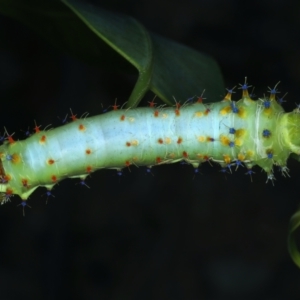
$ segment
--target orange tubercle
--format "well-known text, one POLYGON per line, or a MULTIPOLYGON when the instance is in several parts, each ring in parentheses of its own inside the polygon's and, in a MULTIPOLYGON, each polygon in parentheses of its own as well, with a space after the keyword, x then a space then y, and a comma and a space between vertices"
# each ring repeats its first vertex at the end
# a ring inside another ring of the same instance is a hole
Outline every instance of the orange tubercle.
POLYGON ((80 131, 85 131, 86 129, 84 125, 82 124, 80 124, 78 128, 79 128, 80 131))
POLYGON ((177 144, 181 144, 183 140, 181 137, 178 137, 177 144))
POLYGON ((11 180, 11 176, 8 174, 7 174, 3 176, 3 180, 6 182, 10 181, 11 180))
POLYGON ((162 159, 160 157, 156 157, 156 163, 158 164, 162 162, 162 159))
POLYGON ((28 180, 27 179, 23 179, 21 180, 23 187, 27 187, 28 188, 29 187, 28 180))
POLYGON ((54 164, 55 162, 56 161, 52 159, 48 159, 47 163, 50 165, 54 164))
POLYGON ((8 136, 7 138, 9 143, 11 144, 15 143, 15 140, 11 137, 13 136, 8 136))
POLYGON ((7 188, 6 191, 6 195, 12 195, 13 194, 13 190, 11 188, 7 188))
POLYGON ((43 143, 41 144, 45 143, 46 139, 46 137, 44 134, 40 139, 40 143, 43 143))
POLYGON ((206 116, 211 112, 211 109, 207 108, 204 113, 205 117, 206 116))

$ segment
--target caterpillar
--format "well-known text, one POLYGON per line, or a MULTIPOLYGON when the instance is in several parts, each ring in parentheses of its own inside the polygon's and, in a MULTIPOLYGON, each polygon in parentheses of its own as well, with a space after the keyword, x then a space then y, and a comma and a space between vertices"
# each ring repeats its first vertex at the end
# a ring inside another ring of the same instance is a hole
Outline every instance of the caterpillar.
POLYGON ((231 99, 233 90, 228 90, 223 100, 219 102, 204 104, 201 97, 193 103, 187 103, 181 106, 178 102, 174 107, 155 107, 152 102, 150 106, 131 109, 118 109, 117 105, 113 106, 113 110, 100 115, 79 118, 72 114, 71 122, 54 129, 42 130, 36 125, 34 134, 24 140, 14 140, 13 136, 7 133, 2 137, 3 143, 0 147, 0 204, 8 202, 13 195, 20 195, 23 205, 37 187, 44 186, 49 191, 60 181, 66 178, 80 178, 83 182, 88 175, 97 170, 107 168, 120 170, 131 165, 151 167, 157 165, 179 162, 183 160, 197 168, 204 162, 211 161, 219 163, 223 168, 246 166, 250 175, 253 166, 258 165, 267 173, 267 180, 274 180, 273 165, 279 166, 284 174, 288 172, 286 165, 287 158, 292 153, 300 154, 300 112, 299 107, 287 114, 276 99, 277 88, 269 89, 269 95, 254 101, 248 93, 249 86, 246 82, 240 86, 242 97, 238 102, 231 99))

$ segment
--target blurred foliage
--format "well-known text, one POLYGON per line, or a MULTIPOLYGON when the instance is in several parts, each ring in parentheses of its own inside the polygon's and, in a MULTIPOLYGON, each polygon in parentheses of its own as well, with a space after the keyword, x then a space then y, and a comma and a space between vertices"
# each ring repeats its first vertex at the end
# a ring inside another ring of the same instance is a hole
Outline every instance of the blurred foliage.
POLYGON ((159 96, 164 102, 170 105, 174 104, 173 96, 179 101, 184 101, 190 96, 207 89, 206 97, 212 101, 218 101, 224 90, 223 80, 219 69, 215 61, 209 57, 187 47, 149 32, 136 20, 128 16, 111 13, 93 5, 77 0, 62 1, 14 0, 0 0, 0 13, 18 20, 36 31, 51 43, 66 52, 98 67, 131 69, 124 58, 139 71, 139 76, 127 104, 128 107, 136 107, 149 89, 159 96))
POLYGON ((297 249, 296 237, 299 230, 297 230, 300 225, 300 209, 295 213, 294 213, 290 220, 289 232, 288 239, 288 246, 291 257, 296 265, 300 268, 300 254, 298 248, 297 249))

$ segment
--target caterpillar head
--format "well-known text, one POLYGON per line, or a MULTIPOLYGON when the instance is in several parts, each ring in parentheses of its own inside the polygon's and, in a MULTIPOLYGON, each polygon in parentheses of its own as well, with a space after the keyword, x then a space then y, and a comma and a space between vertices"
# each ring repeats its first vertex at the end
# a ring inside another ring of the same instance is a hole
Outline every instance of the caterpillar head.
POLYGON ((280 128, 281 128, 283 136, 284 143, 286 144, 290 151, 298 155, 300 155, 300 113, 297 109, 292 112, 284 114, 281 120, 280 128))

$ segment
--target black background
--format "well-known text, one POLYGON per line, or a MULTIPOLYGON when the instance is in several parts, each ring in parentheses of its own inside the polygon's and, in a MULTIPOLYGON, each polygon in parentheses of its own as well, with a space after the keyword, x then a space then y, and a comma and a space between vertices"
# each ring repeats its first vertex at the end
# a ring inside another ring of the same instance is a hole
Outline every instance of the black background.
MULTIPOLYGON (((252 183, 244 167, 232 175, 221 173, 218 166, 202 165, 200 174, 195 175, 191 166, 178 164, 154 168, 149 175, 144 168, 125 170, 121 177, 111 170, 103 170, 95 173, 86 181, 91 189, 78 185, 78 180, 65 180, 55 187, 47 205, 45 189, 38 189, 30 198, 24 219, 18 197, 13 198, 12 203, 0 207, 0 299, 57 299, 62 296, 72 299, 300 299, 300 271, 292 262, 287 251, 287 232, 289 219, 299 204, 300 163, 288 161, 291 178, 284 178, 277 172, 275 186, 266 182, 266 174, 256 168, 252 183)), ((280 81, 279 91, 288 93, 284 107, 291 111, 300 101, 300 1, 255 1, 248 3, 239 0, 127 1, 121 4, 117 1, 101 1, 101 7, 131 15, 137 19, 148 29, 210 55, 218 61, 228 88, 243 82, 245 75, 256 88, 255 94, 260 96, 280 81)), ((29 127, 33 128, 35 120, 44 127, 49 124, 58 125, 71 108, 80 115, 87 111, 92 115, 100 114, 103 108, 113 104, 116 97, 121 102, 125 102, 137 78, 119 70, 100 70, 85 64, 55 49, 33 32, 22 25, 6 17, 0 16, 0 60, 1 124, 21 139, 29 127)))

